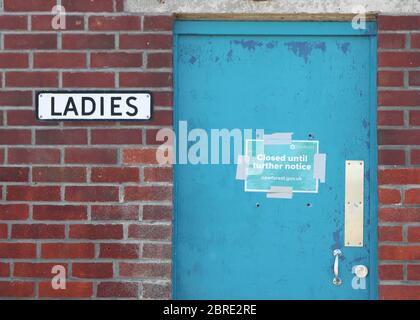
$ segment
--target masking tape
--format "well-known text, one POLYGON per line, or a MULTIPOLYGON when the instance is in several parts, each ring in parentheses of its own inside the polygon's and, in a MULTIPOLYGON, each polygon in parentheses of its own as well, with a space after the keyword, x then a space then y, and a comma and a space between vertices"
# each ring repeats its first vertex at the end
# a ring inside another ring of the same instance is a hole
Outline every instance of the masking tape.
POLYGON ((292 137, 293 133, 273 133, 275 134, 268 135, 264 135, 264 144, 291 144, 292 142, 292 137))
POLYGON ((319 153, 314 155, 314 168, 313 177, 316 179, 320 179, 318 180, 322 183, 325 183, 326 171, 326 155, 324 152, 323 154, 319 153))
POLYGON ((237 167, 236 174, 236 180, 246 180, 247 176, 247 168, 249 161, 249 157, 247 156, 242 155, 238 155, 237 167))
POLYGON ((293 195, 293 189, 294 188, 290 187, 272 186, 268 193, 267 194, 267 198, 275 198, 288 199, 292 199, 293 195))

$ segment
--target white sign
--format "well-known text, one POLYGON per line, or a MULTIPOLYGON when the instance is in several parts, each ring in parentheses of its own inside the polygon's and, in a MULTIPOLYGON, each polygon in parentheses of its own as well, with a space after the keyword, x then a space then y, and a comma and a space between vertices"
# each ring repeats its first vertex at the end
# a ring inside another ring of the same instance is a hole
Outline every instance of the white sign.
POLYGON ((36 100, 37 116, 39 120, 136 120, 148 120, 151 118, 152 106, 152 97, 150 92, 139 92, 117 91, 108 93, 83 91, 75 92, 38 92, 36 100))

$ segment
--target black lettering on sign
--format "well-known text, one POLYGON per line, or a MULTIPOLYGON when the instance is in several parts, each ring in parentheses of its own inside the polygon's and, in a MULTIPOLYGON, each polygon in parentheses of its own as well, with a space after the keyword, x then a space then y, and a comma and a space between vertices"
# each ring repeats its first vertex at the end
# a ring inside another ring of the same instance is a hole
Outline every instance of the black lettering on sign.
POLYGON ((119 104, 115 104, 115 101, 120 101, 121 99, 121 97, 111 97, 111 115, 114 116, 120 116, 123 114, 119 112, 117 112, 114 110, 120 108, 120 106, 119 104))
POLYGON ((56 116, 61 116, 62 114, 55 111, 55 98, 53 97, 51 97, 51 115, 56 116))
POLYGON ((82 115, 91 115, 95 112, 96 108, 96 104, 94 99, 90 97, 82 97, 82 115), (88 112, 86 103, 88 100, 91 104, 90 106, 91 108, 88 112))
POLYGON ((74 113, 77 117, 78 113, 73 97, 70 97, 67 102, 63 115, 65 116, 69 113, 67 112, 74 112, 74 113))
POLYGON ((130 116, 134 116, 133 117, 137 115, 138 113, 138 107, 136 105, 132 104, 131 105, 131 100, 135 100, 136 102, 137 98, 135 97, 129 97, 127 100, 127 106, 133 109, 135 111, 131 112, 127 111, 126 114, 130 116))

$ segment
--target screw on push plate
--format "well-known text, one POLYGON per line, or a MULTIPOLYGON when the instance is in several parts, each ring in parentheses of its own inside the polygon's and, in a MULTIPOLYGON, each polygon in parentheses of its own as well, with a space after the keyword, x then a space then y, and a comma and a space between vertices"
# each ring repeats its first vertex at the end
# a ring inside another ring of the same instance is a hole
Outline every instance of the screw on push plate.
POLYGON ((259 208, 260 206, 260 204, 258 203, 256 203, 256 208, 259 208))

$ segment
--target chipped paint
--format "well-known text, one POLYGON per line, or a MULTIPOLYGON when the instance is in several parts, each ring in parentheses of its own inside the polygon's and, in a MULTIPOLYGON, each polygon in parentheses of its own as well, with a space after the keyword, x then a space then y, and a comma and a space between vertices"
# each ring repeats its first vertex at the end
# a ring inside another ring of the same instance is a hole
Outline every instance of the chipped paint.
POLYGON ((293 52, 296 56, 303 58, 306 64, 308 61, 309 57, 314 49, 318 49, 325 53, 326 49, 326 45, 325 42, 318 42, 298 41, 291 41, 293 42, 289 42, 285 43, 289 50, 293 52))
POLYGON ((264 45, 262 44, 264 43, 253 40, 235 40, 231 42, 236 45, 240 45, 245 49, 254 51, 257 47, 260 47, 264 45))
POLYGON ((190 65, 191 64, 194 64, 198 59, 194 56, 191 56, 189 60, 190 65))
POLYGON ((347 54, 350 49, 350 43, 348 42, 344 42, 346 43, 337 43, 337 47, 345 54, 347 54))

